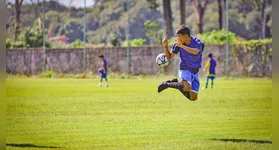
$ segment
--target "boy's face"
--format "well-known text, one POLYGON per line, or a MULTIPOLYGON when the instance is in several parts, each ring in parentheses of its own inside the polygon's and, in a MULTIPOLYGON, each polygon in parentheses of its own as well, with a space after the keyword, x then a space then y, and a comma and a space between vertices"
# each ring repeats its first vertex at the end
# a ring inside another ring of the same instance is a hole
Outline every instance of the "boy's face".
POLYGON ((100 56, 99 58, 100 62, 102 59, 100 56))
POLYGON ((188 36, 187 35, 177 34, 178 39, 182 42, 185 42, 188 36))

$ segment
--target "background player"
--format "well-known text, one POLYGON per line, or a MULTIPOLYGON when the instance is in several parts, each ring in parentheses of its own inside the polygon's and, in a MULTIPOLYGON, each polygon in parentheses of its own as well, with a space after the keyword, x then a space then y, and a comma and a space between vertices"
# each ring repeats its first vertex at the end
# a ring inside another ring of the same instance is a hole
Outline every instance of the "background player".
POLYGON ((102 85, 102 79, 104 78, 106 81, 106 87, 107 87, 109 86, 107 76, 108 69, 108 65, 107 61, 104 57, 103 55, 99 55, 99 58, 101 62, 101 65, 99 69, 98 70, 100 74, 100 83, 97 85, 101 87, 102 85))
POLYGON ((214 58, 213 60, 213 56, 212 53, 209 53, 208 56, 209 60, 207 62, 205 66, 204 71, 207 71, 206 79, 206 83, 204 88, 202 89, 207 89, 208 85, 208 82, 210 78, 211 80, 211 90, 213 87, 215 76, 215 72, 216 62, 214 58))

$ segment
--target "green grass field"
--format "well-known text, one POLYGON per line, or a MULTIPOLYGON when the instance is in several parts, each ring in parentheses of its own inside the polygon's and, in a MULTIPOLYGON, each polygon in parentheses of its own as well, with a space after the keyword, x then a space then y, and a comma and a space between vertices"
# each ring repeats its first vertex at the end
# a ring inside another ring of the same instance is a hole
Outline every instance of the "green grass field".
MULTIPOLYGON (((29 78, 25 79, 15 78, 7 78, 6 83, 7 112, 6 139, 6 149, 22 149, 26 148, 39 149, 55 148, 60 149, 140 149, 148 150, 153 149, 226 149, 244 150, 252 149, 261 150, 272 149, 272 79, 240 79, 228 80, 220 79, 216 81, 214 89, 200 90, 198 100, 194 102, 188 100, 178 91, 169 88, 158 95, 157 90, 157 85, 166 78, 157 79, 153 78, 143 79, 110 79, 110 88, 102 87, 97 87, 98 79, 41 79, 29 78)), ((204 79, 200 82, 204 86, 204 79)))

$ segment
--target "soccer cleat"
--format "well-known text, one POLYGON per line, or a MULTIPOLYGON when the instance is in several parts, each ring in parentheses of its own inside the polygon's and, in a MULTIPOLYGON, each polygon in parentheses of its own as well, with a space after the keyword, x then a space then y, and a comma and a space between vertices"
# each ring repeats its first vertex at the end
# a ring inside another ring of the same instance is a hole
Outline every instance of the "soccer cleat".
POLYGON ((107 85, 106 83, 106 87, 109 87, 108 83, 107 85))
POLYGON ((158 93, 159 93, 164 90, 168 88, 168 86, 166 82, 161 83, 158 87, 158 93))
POLYGON ((174 82, 178 82, 177 78, 174 78, 174 79, 166 81, 167 83, 174 82))
POLYGON ((99 83, 98 86, 101 87, 102 85, 103 84, 99 83))
MULTIPOLYGON (((174 82, 178 82, 177 78, 173 78, 175 79, 164 81, 160 84, 165 84, 174 82)), ((166 86, 168 86, 167 84, 166 86)), ((159 87, 158 86, 158 88, 159 88, 159 87)))
POLYGON ((174 82, 178 82, 177 78, 173 78, 175 79, 165 81, 163 81, 167 83, 174 82))

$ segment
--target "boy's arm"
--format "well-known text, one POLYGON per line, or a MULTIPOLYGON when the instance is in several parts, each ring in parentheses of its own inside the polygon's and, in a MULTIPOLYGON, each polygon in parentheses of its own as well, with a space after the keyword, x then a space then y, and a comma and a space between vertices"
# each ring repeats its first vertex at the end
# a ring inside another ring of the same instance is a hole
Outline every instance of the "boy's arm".
POLYGON ((210 62, 208 60, 203 70, 206 71, 207 68, 209 68, 210 62))
POLYGON ((102 67, 104 71, 105 74, 107 72, 104 61, 102 63, 102 67))
POLYGON ((166 56, 166 57, 168 60, 172 59, 175 55, 175 53, 170 53, 169 51, 167 38, 165 37, 162 41, 162 43, 164 47, 164 52, 166 56))
POLYGON ((195 48, 191 48, 182 44, 182 42, 177 39, 176 42, 177 46, 178 46, 182 48, 188 52, 194 55, 196 55, 201 51, 199 49, 195 48))

